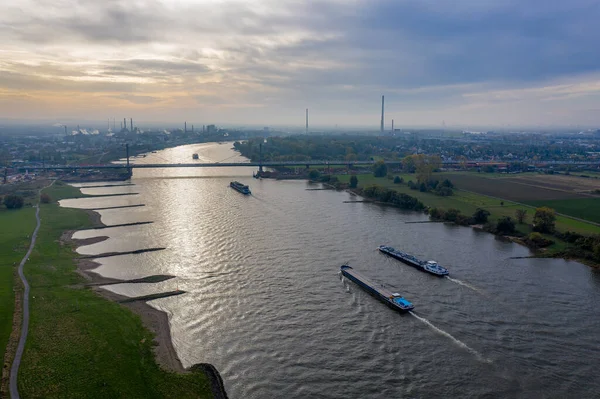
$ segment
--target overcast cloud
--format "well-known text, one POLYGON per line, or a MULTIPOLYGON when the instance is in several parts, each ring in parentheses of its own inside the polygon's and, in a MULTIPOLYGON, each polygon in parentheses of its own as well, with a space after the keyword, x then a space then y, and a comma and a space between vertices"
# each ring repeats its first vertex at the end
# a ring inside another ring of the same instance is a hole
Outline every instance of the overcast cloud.
POLYGON ((369 125, 378 127, 380 95, 386 95, 387 120, 394 118, 397 126, 410 125, 499 125, 600 125, 600 58, 599 1, 526 0, 522 1, 460 0, 321 0, 313 1, 157 0, 4 0, 0 6, 0 117, 101 119, 130 116, 138 120, 191 121, 198 123, 237 123, 303 125, 304 108, 310 108, 312 124, 332 126, 369 125))

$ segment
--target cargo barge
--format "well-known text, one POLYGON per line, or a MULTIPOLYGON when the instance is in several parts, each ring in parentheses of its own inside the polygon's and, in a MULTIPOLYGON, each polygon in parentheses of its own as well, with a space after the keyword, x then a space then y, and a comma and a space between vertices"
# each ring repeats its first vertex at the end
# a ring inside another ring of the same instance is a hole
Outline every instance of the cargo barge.
POLYGON ((383 253, 418 269, 422 271, 426 272, 442 277, 448 275, 449 273, 447 269, 441 266, 436 262, 431 260, 429 261, 423 261, 411 255, 397 250, 392 247, 382 245, 378 247, 379 251, 383 253))
POLYGON ((400 312, 406 312, 414 309, 413 304, 397 293, 392 293, 380 285, 375 284, 366 277, 355 271, 351 266, 345 265, 341 265, 341 271, 342 275, 348 278, 375 297, 385 303, 390 307, 400 312))

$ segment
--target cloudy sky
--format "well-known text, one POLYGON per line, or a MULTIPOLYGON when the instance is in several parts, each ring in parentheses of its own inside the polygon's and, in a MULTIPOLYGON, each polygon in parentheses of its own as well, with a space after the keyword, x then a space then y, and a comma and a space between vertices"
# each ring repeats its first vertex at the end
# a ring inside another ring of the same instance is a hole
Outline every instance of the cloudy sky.
POLYGON ((600 2, 594 0, 141 0, 1 0, 0 11, 0 118, 69 118, 98 119, 132 117, 137 120, 232 124, 303 125, 305 108, 311 108, 311 123, 324 126, 379 125, 380 95, 385 94, 387 120, 394 118, 397 126, 410 125, 497 125, 600 125, 600 2))

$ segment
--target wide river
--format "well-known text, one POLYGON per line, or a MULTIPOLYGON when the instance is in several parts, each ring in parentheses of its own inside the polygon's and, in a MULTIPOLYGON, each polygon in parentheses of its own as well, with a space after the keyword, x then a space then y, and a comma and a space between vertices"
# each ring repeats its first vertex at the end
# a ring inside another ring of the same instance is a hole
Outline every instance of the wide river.
MULTIPOLYGON (((102 258, 97 272, 107 277, 134 278, 157 274, 173 274, 177 278, 158 284, 121 284, 109 288, 128 297, 182 288, 187 294, 149 302, 169 314, 174 345, 185 367, 201 362, 213 363, 222 374, 230 398, 343 398, 458 397, 581 398, 600 397, 600 274, 579 263, 560 260, 509 258, 530 255, 526 248, 469 228, 433 223, 409 224, 405 222, 426 220, 426 215, 363 203, 343 203, 354 198, 346 192, 306 190, 315 187, 304 181, 253 180, 251 168, 136 169, 132 181, 135 186, 83 189, 86 194, 140 193, 130 196, 62 200, 62 206, 92 208, 145 203, 144 207, 100 211, 105 225, 152 220, 153 224, 80 232, 74 238, 108 235, 109 240, 77 249, 82 255, 156 247, 168 247, 162 251, 102 258), (392 290, 401 293, 415 305, 414 314, 398 314, 338 274, 344 262, 392 290), (449 269, 452 280, 428 275, 379 253, 375 248, 384 243, 426 259, 434 259, 449 269), (253 195, 245 196, 228 187, 232 179, 249 184, 253 195)), ((192 153, 199 153, 199 162, 244 160, 226 144, 200 144, 164 150, 135 160, 142 163, 191 162, 192 153)))

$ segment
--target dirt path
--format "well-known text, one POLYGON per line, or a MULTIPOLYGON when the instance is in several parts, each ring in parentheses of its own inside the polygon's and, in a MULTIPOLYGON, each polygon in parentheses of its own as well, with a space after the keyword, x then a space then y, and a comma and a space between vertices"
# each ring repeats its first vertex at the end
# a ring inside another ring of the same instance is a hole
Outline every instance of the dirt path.
MULTIPOLYGON (((41 220, 39 216, 39 203, 36 207, 36 218, 37 224, 32 236, 32 239, 28 250, 25 256, 20 263, 18 269, 19 276, 24 286, 23 303, 23 317, 20 338, 12 364, 10 373, 9 388, 10 395, 12 399, 19 399, 19 395, 17 383, 18 372, 22 357, 27 337, 30 318, 29 309, 29 297, 30 287, 24 273, 23 269, 26 262, 29 258, 32 252, 36 242, 38 232, 41 225, 41 220)), ((40 189, 38 194, 40 194, 43 189, 40 189)), ((53 181, 48 187, 54 183, 53 181)))

